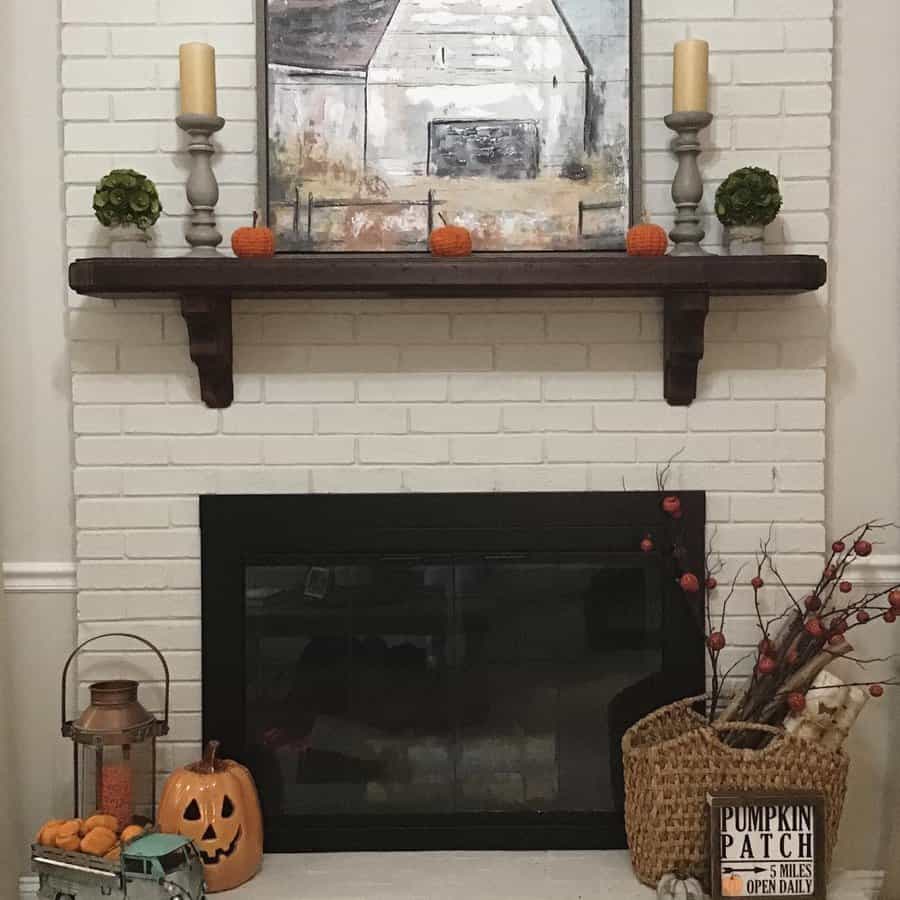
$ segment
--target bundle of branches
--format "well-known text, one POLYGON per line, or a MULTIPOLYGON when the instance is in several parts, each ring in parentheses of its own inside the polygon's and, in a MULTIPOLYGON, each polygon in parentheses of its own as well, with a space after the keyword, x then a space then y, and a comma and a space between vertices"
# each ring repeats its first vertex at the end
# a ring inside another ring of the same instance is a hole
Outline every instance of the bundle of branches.
MULTIPOLYGON (((896 526, 868 521, 834 541, 818 582, 798 598, 780 574, 770 549, 771 537, 762 542, 756 557, 755 574, 749 579, 760 639, 757 647, 722 672, 722 653, 728 645, 727 607, 741 581, 746 567, 737 571, 715 618, 707 602, 702 614, 711 683, 708 721, 779 725, 803 712, 817 691, 833 690, 833 681, 822 677, 823 669, 841 657, 862 665, 888 662, 890 658, 864 659, 856 656, 850 639, 854 630, 877 623, 894 623, 900 613, 900 584, 878 591, 858 592, 848 577, 854 563, 873 554, 873 538, 882 530, 896 526), (764 617, 759 595, 769 578, 785 593, 786 609, 772 618, 764 617), (724 692, 734 671, 749 658, 753 661, 752 672, 728 699, 724 692)), ((697 594, 703 577, 708 592, 721 590, 716 577, 724 567, 710 548, 703 575, 680 569, 684 554, 679 551, 682 511, 677 494, 664 494, 666 469, 657 477, 663 497, 662 510, 670 522, 673 572, 680 588, 686 595, 697 594)), ((769 733, 737 729, 723 732, 723 740, 733 747, 760 748, 773 739, 769 733)), ((865 688, 872 697, 882 697, 885 685, 898 685, 898 679, 842 681, 844 687, 865 688)), ((656 546, 648 534, 640 546, 647 553, 656 546)), ((846 734, 846 722, 840 725, 846 734)))
MULTIPOLYGON (((853 630, 879 622, 894 623, 900 611, 900 584, 878 591, 857 593, 848 577, 854 562, 873 553, 872 533, 891 526, 870 522, 859 526, 835 541, 818 582, 800 600, 788 587, 773 561, 767 541, 762 544, 751 583, 760 638, 752 673, 717 717, 719 721, 751 722, 767 724, 781 724, 790 714, 799 715, 804 711, 809 695, 828 688, 814 683, 822 671, 837 658, 843 657, 862 666, 887 660, 855 657, 850 638, 853 630), (785 613, 765 621, 760 612, 759 593, 770 574, 784 592, 788 603, 785 613)), ((724 645, 726 600, 723 606, 718 630, 711 630, 707 639, 713 676, 712 715, 716 715, 722 688, 716 646, 724 645)), ((727 741, 735 746, 760 746, 771 740, 771 736, 754 732, 728 732, 727 741)), ((843 684, 847 687, 866 687, 872 697, 882 697, 885 685, 898 682, 862 680, 843 684)))

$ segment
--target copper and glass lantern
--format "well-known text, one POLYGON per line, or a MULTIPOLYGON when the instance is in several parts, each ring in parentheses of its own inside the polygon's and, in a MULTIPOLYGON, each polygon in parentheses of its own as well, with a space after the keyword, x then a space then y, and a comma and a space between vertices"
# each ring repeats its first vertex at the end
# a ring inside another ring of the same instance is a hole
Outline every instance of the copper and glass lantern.
POLYGON ((85 818, 97 812, 115 816, 121 829, 131 823, 135 816, 154 821, 155 808, 156 738, 168 733, 170 676, 166 661, 154 644, 134 634, 109 633, 89 639, 78 646, 68 658, 62 672, 62 735, 73 740, 74 777, 74 817, 85 818), (98 639, 122 636, 148 646, 159 657, 165 676, 165 716, 161 721, 146 710, 138 700, 139 682, 131 680, 98 681, 90 685, 90 704, 73 721, 66 718, 66 684, 69 667, 76 655, 87 645, 98 639))

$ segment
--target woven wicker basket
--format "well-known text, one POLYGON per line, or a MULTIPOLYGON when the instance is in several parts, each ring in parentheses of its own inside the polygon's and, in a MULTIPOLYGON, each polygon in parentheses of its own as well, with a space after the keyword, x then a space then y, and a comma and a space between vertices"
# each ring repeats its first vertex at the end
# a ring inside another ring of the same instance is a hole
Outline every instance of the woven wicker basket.
POLYGON ((836 839, 844 800, 849 760, 844 751, 832 751, 771 726, 751 723, 732 723, 709 726, 704 718, 690 708, 704 698, 689 698, 661 708, 628 729, 622 741, 625 781, 625 824, 633 868, 640 881, 654 887, 666 872, 687 873, 699 879, 708 891, 710 860, 709 811, 706 798, 709 791, 730 790, 758 791, 803 789, 821 791, 825 794, 826 872, 836 839), (724 744, 718 735, 725 730, 763 730, 778 735, 761 750, 735 749, 724 744))

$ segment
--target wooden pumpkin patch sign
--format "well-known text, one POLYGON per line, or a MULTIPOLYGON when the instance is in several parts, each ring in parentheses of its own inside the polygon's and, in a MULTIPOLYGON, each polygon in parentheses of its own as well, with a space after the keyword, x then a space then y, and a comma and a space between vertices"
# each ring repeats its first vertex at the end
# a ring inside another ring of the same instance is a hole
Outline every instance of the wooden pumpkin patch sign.
POLYGON ((212 741, 207 744, 202 760, 173 772, 165 784, 159 806, 159 828, 166 833, 176 833, 191 838, 203 861, 207 891, 212 893, 237 887, 252 878, 261 868, 263 849, 262 816, 256 787, 250 772, 243 766, 231 760, 217 758, 219 742, 212 741))
POLYGON ((710 812, 712 873, 711 878, 713 900, 731 897, 749 897, 764 896, 778 900, 793 898, 825 899, 824 797, 821 793, 804 791, 784 792, 753 792, 713 794, 709 796, 710 812))

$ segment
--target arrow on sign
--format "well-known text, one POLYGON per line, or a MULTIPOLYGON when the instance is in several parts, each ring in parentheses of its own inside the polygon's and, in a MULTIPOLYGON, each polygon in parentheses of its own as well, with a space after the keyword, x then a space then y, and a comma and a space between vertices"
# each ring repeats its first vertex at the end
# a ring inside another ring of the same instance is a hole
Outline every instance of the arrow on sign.
POLYGON ((751 873, 758 874, 766 871, 765 867, 740 868, 732 867, 723 867, 723 872, 727 874, 742 872, 745 873, 751 873))

